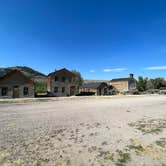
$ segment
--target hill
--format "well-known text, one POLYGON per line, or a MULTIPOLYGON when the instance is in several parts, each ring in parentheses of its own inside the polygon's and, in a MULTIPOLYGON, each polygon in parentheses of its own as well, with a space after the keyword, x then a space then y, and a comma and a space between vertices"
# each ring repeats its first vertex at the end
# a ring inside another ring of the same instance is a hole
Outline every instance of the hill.
POLYGON ((33 69, 29 67, 25 66, 16 66, 14 67, 0 68, 0 77, 4 75, 12 70, 16 69, 22 72, 27 76, 36 81, 46 81, 46 75, 44 75, 44 74, 33 69))

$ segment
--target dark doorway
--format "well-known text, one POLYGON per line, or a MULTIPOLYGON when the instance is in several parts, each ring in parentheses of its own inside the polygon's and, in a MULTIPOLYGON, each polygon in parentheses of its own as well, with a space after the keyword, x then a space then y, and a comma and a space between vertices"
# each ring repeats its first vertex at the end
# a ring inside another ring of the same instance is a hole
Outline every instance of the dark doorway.
POLYGON ((13 89, 13 98, 19 98, 19 87, 18 86, 14 86, 13 89))
POLYGON ((101 88, 99 88, 99 94, 101 97, 101 88))
POLYGON ((75 94, 75 86, 71 86, 70 89, 70 96, 76 95, 75 94))

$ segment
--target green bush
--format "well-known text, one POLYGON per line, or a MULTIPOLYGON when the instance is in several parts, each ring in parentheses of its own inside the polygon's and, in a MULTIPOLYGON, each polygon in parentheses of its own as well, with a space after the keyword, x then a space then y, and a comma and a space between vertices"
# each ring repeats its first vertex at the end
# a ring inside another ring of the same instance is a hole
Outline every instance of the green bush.
POLYGON ((36 94, 41 93, 47 93, 47 83, 43 81, 39 81, 41 82, 35 82, 35 92, 36 94))

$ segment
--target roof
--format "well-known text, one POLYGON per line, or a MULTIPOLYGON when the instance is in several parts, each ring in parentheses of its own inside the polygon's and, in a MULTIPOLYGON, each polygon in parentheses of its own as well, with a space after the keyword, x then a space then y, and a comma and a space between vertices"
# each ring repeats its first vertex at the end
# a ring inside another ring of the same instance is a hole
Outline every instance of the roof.
POLYGON ((0 68, 0 77, 2 77, 11 71, 10 69, 0 68))
POLYGON ((107 84, 104 82, 97 82, 95 83, 90 83, 84 84, 80 87, 83 88, 90 88, 95 89, 99 88, 102 84, 107 84))
POLYGON ((8 72, 7 73, 0 77, 0 81, 6 78, 11 76, 12 74, 17 73, 21 74, 28 82, 33 83, 34 83, 31 79, 22 72, 18 70, 14 69, 15 70, 12 70, 8 72))
POLYGON ((57 70, 53 72, 48 74, 48 76, 50 76, 54 74, 54 75, 58 74, 62 72, 66 72, 72 75, 73 76, 75 76, 75 74, 67 69, 66 68, 62 68, 64 69, 57 70))
POLYGON ((93 83, 98 83, 99 81, 99 83, 103 82, 108 83, 111 81, 109 80, 93 80, 85 79, 84 82, 84 84, 93 83))
POLYGON ((115 79, 112 79, 111 82, 115 82, 124 81, 130 81, 132 79, 130 78, 119 78, 115 79))
POLYGON ((117 79, 112 79, 111 82, 118 82, 123 81, 127 81, 136 80, 133 78, 115 78, 117 79))

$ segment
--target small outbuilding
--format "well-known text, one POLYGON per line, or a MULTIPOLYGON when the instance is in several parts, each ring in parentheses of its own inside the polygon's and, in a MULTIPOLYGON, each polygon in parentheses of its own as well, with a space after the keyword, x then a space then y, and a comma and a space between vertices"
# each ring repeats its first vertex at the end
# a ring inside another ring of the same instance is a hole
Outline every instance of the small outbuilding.
POLYGON ((12 70, 0 77, 0 98, 26 98, 33 97, 35 96, 34 89, 34 82, 27 76, 20 71, 18 70, 12 70))
POLYGON ((80 95, 81 94, 87 95, 86 94, 99 96, 104 95, 108 94, 107 93, 108 87, 107 83, 103 82, 98 82, 94 83, 95 82, 91 83, 83 84, 80 88, 79 93, 80 91, 80 95))

